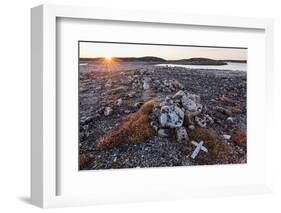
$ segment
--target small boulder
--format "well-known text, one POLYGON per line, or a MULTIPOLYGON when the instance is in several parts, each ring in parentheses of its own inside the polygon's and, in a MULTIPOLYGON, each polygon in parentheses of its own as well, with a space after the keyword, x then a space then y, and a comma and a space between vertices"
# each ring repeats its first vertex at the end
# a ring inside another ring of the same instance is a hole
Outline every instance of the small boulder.
POLYGON ((172 106, 162 106, 161 109, 161 114, 159 120, 160 123, 162 127, 167 128, 178 128, 182 126, 183 124, 184 116, 184 112, 178 107, 174 105, 170 105, 172 106))
POLYGON ((177 142, 181 143, 186 142, 190 139, 189 138, 186 130, 184 127, 179 127, 181 128, 176 129, 176 134, 177 142))
POLYGON ((194 111, 192 112, 196 111, 197 108, 196 103, 194 100, 190 99, 186 96, 183 96, 182 99, 182 104, 185 109, 189 111, 194 111))
POLYGON ((186 94, 188 95, 182 96, 181 102, 182 100, 182 106, 187 110, 191 112, 201 113, 201 112, 203 108, 202 104, 200 104, 200 96, 193 94, 188 94, 190 93, 186 94))
POLYGON ((107 116, 111 115, 113 111, 111 107, 105 107, 104 114, 106 116, 107 116))

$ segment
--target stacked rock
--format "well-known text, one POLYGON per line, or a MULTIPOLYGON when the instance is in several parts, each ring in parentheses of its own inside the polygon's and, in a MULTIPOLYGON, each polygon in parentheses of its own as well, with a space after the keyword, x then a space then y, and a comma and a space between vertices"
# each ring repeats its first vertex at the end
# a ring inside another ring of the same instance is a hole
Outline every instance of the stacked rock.
POLYGON ((203 106, 200 102, 200 96, 194 94, 188 93, 180 89, 177 93, 172 96, 167 96, 164 101, 159 104, 159 106, 155 107, 152 112, 150 116, 151 121, 151 125, 160 137, 171 137, 173 132, 176 136, 178 142, 183 142, 188 141, 188 135, 186 127, 189 129, 193 129, 196 125, 203 128, 207 127, 208 124, 213 122, 213 120, 205 111, 203 106), (174 129, 176 131, 170 131, 174 129))

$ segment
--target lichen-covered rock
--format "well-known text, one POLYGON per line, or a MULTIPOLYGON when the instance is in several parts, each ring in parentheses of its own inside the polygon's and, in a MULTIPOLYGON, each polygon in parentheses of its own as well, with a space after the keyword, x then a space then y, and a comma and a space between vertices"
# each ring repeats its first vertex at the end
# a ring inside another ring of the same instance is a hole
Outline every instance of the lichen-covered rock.
POLYGON ((167 128, 178 128, 182 126, 183 124, 184 116, 184 112, 178 107, 174 105, 169 105, 171 106, 162 106, 161 109, 161 114, 159 120, 160 123, 162 127, 167 128))
POLYGON ((194 94, 190 94, 188 93, 187 95, 183 96, 181 102, 182 100, 182 105, 185 109, 190 111, 193 112, 197 111, 202 110, 202 105, 200 103, 200 96, 194 94))

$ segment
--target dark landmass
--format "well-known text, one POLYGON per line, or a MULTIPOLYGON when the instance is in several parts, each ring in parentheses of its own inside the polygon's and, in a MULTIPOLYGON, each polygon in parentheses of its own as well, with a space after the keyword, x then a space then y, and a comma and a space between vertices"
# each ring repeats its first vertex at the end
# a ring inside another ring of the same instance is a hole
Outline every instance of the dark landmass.
MULTIPOLYGON (((162 58, 150 56, 147 56, 143 57, 114 57, 113 60, 120 63, 123 62, 140 62, 157 63, 176 64, 196 65, 227 65, 227 62, 240 63, 246 63, 246 61, 242 60, 217 60, 206 58, 194 58, 175 60, 167 60, 162 58)), ((100 62, 104 60, 104 58, 82 58, 81 57, 80 62, 100 62)))

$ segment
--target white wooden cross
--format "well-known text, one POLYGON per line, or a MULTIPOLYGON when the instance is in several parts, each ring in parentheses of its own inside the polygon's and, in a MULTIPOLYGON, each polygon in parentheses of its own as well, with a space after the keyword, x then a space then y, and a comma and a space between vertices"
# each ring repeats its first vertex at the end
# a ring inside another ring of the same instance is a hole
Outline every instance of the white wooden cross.
POLYGON ((201 150, 205 152, 208 152, 207 148, 203 146, 204 142, 202 141, 201 140, 198 144, 196 141, 191 141, 192 144, 196 146, 196 147, 191 156, 192 160, 193 159, 197 156, 200 151, 201 150))

